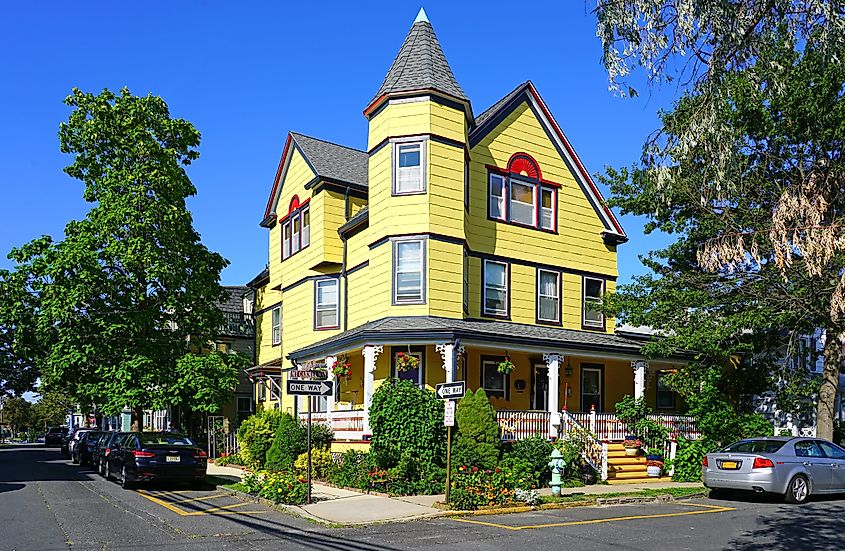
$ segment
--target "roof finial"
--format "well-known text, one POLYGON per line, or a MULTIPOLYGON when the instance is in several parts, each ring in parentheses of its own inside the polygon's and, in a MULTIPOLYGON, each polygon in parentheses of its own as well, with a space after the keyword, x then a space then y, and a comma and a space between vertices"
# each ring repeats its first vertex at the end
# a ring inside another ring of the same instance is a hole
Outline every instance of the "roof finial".
POLYGON ((430 23, 430 22, 425 11, 423 7, 421 7, 415 20, 414 19, 414 24, 421 22, 430 23))

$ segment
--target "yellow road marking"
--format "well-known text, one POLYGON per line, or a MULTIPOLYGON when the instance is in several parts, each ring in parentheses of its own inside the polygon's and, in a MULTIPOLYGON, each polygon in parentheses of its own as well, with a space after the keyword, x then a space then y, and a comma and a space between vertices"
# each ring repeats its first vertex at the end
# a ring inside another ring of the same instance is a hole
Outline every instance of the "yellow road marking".
POLYGON ((154 496, 143 490, 138 490, 138 494, 147 499, 151 501, 168 509, 169 510, 178 514, 181 516, 185 516, 188 514, 180 509, 154 496))
POLYGON ((635 515, 578 521, 574 521, 533 525, 513 526, 470 519, 458 518, 453 518, 454 521, 480 525, 515 531, 544 528, 574 526, 634 520, 657 518, 664 518, 705 514, 718 513, 737 510, 734 508, 699 504, 683 503, 683 505, 690 505, 707 508, 705 510, 701 510, 672 513, 662 513, 643 515, 635 515))
POLYGON ((199 511, 192 512, 189 514, 205 514, 240 507, 247 505, 250 503, 242 502, 238 503, 206 509, 199 511))
POLYGON ((207 496, 188 499, 182 499, 174 501, 169 502, 175 505, 176 504, 187 503, 201 501, 209 500, 224 497, 229 497, 229 494, 219 494, 217 495, 207 496))
MULTIPOLYGON (((151 494, 143 489, 136 492, 143 497, 181 516, 222 515, 233 515, 262 514, 269 511, 231 511, 231 509, 249 504, 247 503, 237 503, 224 506, 216 507, 200 511, 186 511, 151 494)), ((196 501, 204 498, 198 498, 191 500, 185 500, 177 503, 183 503, 187 501, 196 501)), ((221 495, 216 497, 225 497, 225 495, 221 495)), ((210 497, 205 499, 211 499, 210 497)))

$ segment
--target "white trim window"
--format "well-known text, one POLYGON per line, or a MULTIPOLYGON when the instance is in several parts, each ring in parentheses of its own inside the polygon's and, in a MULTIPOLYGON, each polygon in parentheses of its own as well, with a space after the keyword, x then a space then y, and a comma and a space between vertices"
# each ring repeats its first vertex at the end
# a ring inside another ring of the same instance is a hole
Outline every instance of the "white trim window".
POLYGON ((489 217, 505 221, 507 219, 505 207, 505 197, 506 181, 504 177, 498 174, 491 173, 489 177, 489 217))
POLYGON ((537 269, 537 320, 543 322, 560 323, 560 272, 543 269, 537 269))
POLYGON ((316 329, 335 329, 339 327, 339 303, 338 296, 339 280, 334 278, 329 279, 323 279, 315 281, 315 311, 314 316, 316 329))
POLYGON ((556 193, 554 189, 547 187, 541 187, 540 192, 540 213, 539 224, 540 228, 551 231, 555 231, 556 227, 556 222, 555 201, 556 193))
POLYGON ((485 315, 498 317, 507 317, 509 312, 508 281, 508 264, 501 262, 484 260, 483 304, 483 312, 485 315))
POLYGON ((274 307, 271 312, 271 331, 272 345, 279 345, 281 342, 281 307, 274 307))
POLYGON ((510 216, 510 221, 517 224, 529 226, 536 226, 536 205, 537 201, 536 194, 537 186, 531 183, 511 178, 510 182, 508 211, 510 216))
POLYGON ((602 328, 604 325, 604 314, 599 310, 602 303, 602 297, 604 293, 604 280, 596 278, 583 277, 583 326, 602 328))
POLYGON ((419 304, 425 302, 425 286, 424 282, 425 272, 425 242, 421 239, 406 239, 393 241, 393 304, 419 304))
POLYGON ((306 247, 310 244, 310 209, 307 205, 306 207, 292 211, 282 225, 283 230, 282 235, 282 260, 288 258, 306 247))
POLYGON ((494 396, 503 398, 507 398, 508 376, 498 371, 498 364, 500 360, 484 359, 481 364, 481 379, 482 387, 488 396, 494 396))
POLYGON ((394 142, 394 176, 393 195, 425 193, 425 140, 415 142, 394 142))

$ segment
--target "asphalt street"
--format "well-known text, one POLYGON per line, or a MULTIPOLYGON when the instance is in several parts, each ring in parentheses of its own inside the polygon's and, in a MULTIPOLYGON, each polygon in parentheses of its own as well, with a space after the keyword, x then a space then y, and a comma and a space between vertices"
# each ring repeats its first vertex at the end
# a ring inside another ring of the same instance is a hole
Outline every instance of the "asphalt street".
POLYGON ((443 549, 467 550, 486 549, 640 549, 644 550, 719 549, 777 550, 810 549, 836 549, 845 546, 845 498, 815 500, 806 506, 788 506, 773 498, 737 495, 727 500, 697 500, 691 502, 552 510, 510 515, 469 517, 350 528, 327 528, 251 503, 245 503, 213 487, 194 492, 180 487, 149 487, 130 492, 62 458, 57 449, 24 446, 0 448, 0 550, 172 550, 228 549, 239 550, 318 549, 341 550, 443 549))

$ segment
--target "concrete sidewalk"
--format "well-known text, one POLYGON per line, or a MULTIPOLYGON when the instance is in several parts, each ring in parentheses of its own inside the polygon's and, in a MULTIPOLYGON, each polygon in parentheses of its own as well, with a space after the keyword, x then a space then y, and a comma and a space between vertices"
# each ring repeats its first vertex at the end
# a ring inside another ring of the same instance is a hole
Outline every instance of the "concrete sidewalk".
MULTIPOLYGON (((332 487, 315 482, 312 489, 313 504, 300 506, 284 506, 284 508, 305 517, 334 524, 350 525, 411 520, 442 515, 443 511, 434 507, 433 503, 445 501, 445 495, 389 497, 362 493, 332 487)), ((701 487, 699 483, 657 482, 619 485, 596 485, 573 488, 562 488, 562 495, 579 495, 594 496, 613 493, 626 493, 666 488, 701 487)), ((221 467, 209 462, 207 474, 228 479, 234 482, 242 479, 245 471, 232 467, 221 467)), ((545 488, 538 491, 542 495, 551 495, 551 488, 545 488)))

